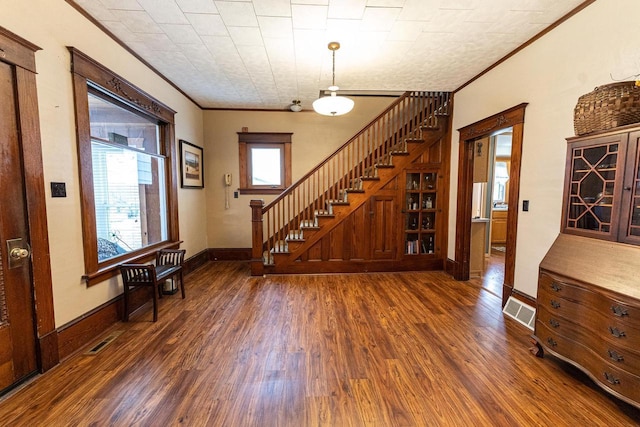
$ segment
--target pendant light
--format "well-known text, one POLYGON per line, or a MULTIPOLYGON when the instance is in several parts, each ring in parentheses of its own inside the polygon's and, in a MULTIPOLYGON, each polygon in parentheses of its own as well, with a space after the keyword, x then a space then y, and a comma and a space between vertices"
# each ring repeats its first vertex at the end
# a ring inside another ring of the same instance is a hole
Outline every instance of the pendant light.
POLYGON ((335 51, 340 48, 340 44, 337 42, 330 42, 328 45, 328 49, 332 51, 333 62, 332 75, 332 85, 327 89, 331 92, 330 96, 322 97, 313 102, 312 106, 315 111, 320 114, 330 116, 336 116, 345 114, 351 111, 354 105, 354 101, 349 98, 341 96, 337 96, 337 90, 339 89, 335 84, 335 51))

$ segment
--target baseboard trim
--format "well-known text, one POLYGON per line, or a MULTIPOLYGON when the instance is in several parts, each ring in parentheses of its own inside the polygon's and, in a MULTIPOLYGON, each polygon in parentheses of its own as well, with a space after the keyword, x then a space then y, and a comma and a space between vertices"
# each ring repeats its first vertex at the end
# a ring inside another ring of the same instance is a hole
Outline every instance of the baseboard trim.
POLYGON ((252 258, 251 252, 252 252, 251 248, 208 248, 209 260, 214 261, 250 261, 252 258))
POLYGON ((455 265, 456 265, 455 261, 448 258, 445 261, 444 269, 446 273, 452 276, 454 276, 455 269, 455 265))
POLYGON ((207 249, 206 249, 192 256, 185 260, 183 267, 183 274, 187 274, 195 270, 201 266, 207 263, 210 259, 210 257, 207 249))
POLYGON ((537 307, 537 302, 536 298, 530 296, 522 292, 512 288, 511 291, 511 296, 533 307, 537 307))
POLYGON ((39 337, 38 337, 39 363, 40 372, 43 373, 52 368, 59 363, 60 358, 59 354, 58 335, 58 330, 54 330, 47 334, 39 337))
POLYGON ((115 298, 97 307, 76 319, 73 320, 57 329, 58 335, 58 350, 60 361, 73 354, 78 350, 86 345, 122 318, 122 295, 115 298))

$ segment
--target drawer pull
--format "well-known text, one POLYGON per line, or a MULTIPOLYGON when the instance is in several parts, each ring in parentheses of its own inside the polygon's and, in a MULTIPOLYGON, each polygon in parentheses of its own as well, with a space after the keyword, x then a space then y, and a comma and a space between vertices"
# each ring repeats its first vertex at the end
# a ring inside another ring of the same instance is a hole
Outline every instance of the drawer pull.
POLYGON ((551 346, 553 347, 557 346, 557 342, 555 341, 550 337, 547 339, 547 343, 551 346))
POLYGON ((608 354, 610 359, 616 362, 620 362, 624 361, 624 359, 623 355, 618 354, 615 350, 608 350, 608 354))
POLYGON ((559 302, 555 300, 551 300, 550 303, 551 306, 556 309, 560 308, 561 305, 560 302, 559 302))
POLYGON ((624 308, 620 306, 612 306, 611 309, 615 316, 621 317, 628 316, 628 311, 624 308))
POLYGON ((558 283, 554 282, 552 282, 550 286, 553 291, 558 292, 561 290, 562 290, 562 288, 558 283))
POLYGON ((560 324, 557 320, 553 319, 551 319, 550 318, 549 323, 553 328, 557 328, 561 325, 560 324))
POLYGON ((620 384, 620 380, 613 375, 605 371, 604 374, 605 377, 608 383, 615 385, 620 384))
POLYGON ((625 335, 627 334, 623 331, 621 331, 616 327, 611 327, 610 325, 609 330, 610 332, 614 337, 619 338, 627 336, 625 335))

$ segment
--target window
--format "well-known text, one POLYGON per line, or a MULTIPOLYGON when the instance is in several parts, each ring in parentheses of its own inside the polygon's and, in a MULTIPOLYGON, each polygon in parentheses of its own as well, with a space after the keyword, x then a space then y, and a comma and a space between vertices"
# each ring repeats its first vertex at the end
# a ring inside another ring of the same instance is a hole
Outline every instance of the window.
POLYGON ((508 200, 509 162, 505 161, 496 161, 495 164, 494 175, 493 202, 494 207, 498 207, 506 205, 508 200))
POLYGON ((72 51, 81 188, 85 267, 85 279, 92 284, 118 273, 117 266, 124 262, 149 258, 160 248, 176 245, 178 238, 176 206, 174 202, 177 187, 175 170, 171 167, 175 149, 173 138, 173 116, 174 112, 71 47, 72 51))
POLYGON ((291 133, 256 133, 240 132, 239 137, 240 181, 240 192, 244 194, 278 194, 291 185, 291 133))

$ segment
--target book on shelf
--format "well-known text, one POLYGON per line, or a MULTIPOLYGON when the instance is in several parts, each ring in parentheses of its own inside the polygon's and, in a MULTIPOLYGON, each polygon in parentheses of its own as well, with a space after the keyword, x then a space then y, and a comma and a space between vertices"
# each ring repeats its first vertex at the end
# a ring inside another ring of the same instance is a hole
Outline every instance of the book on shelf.
POLYGON ((412 241, 407 241, 407 247, 406 254, 418 254, 419 252, 419 243, 416 239, 412 241))

